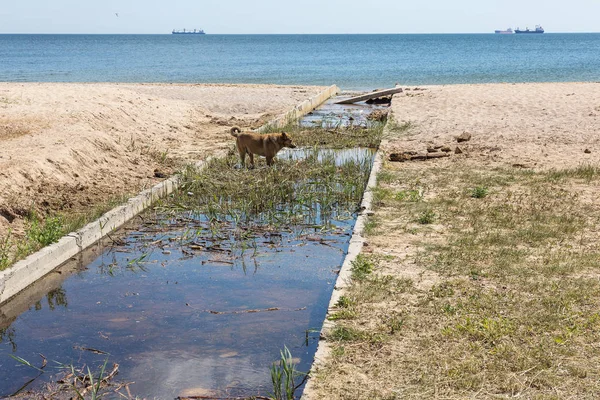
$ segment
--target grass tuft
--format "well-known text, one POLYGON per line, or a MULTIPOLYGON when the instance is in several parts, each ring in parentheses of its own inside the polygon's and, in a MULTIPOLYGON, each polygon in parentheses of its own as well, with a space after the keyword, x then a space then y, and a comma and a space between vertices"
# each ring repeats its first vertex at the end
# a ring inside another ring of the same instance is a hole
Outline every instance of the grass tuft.
POLYGON ((488 195, 488 187, 478 186, 471 190, 471 192, 470 196, 473 198, 479 199, 484 198, 488 195))
POLYGON ((428 209, 419 214, 418 219, 417 217, 417 222, 422 225, 431 224, 435 221, 436 217, 436 215, 432 210, 428 209))
POLYGON ((355 260, 351 263, 351 267, 352 279, 358 281, 362 281, 366 279, 373 271, 374 266, 372 262, 365 256, 361 254, 357 256, 355 260))

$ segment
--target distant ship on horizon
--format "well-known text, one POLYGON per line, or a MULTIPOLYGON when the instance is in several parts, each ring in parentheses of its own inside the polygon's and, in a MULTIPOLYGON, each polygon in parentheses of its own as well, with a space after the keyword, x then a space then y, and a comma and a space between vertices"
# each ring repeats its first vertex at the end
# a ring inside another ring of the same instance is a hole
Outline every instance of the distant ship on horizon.
POLYGON ((174 30, 173 29, 172 34, 201 34, 201 35, 205 34, 204 30, 201 29, 199 30, 194 29, 193 31, 186 31, 185 27, 182 31, 174 30))
POLYGON ((536 25, 535 30, 529 30, 529 28, 526 28, 526 30, 520 30, 518 27, 515 31, 516 34, 540 34, 544 33, 544 30, 541 25, 536 25))
POLYGON ((495 30, 495 33, 498 34, 513 34, 513 32, 512 28, 509 27, 508 29, 504 30, 495 30))

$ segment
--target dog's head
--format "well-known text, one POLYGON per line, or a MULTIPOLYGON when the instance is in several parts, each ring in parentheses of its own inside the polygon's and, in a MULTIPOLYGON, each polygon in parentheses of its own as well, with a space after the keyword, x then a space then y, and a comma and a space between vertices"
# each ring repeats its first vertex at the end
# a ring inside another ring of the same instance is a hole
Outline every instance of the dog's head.
POLYGON ((294 148, 296 148, 296 146, 293 142, 292 139, 287 133, 283 132, 282 132, 280 136, 281 141, 283 145, 283 147, 294 148))

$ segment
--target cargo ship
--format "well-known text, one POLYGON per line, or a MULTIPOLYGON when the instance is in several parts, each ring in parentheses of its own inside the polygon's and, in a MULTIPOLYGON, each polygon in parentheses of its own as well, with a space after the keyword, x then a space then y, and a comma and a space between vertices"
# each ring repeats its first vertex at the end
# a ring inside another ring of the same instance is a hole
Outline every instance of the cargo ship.
POLYGON ((495 34, 512 34, 514 33, 512 29, 513 28, 509 28, 505 30, 495 30, 495 34))
POLYGON ((536 25, 535 30, 531 30, 528 28, 525 29, 527 30, 520 30, 518 27, 515 31, 516 34, 540 34, 544 33, 544 30, 541 25, 536 25))
POLYGON ((205 34, 204 30, 201 29, 199 30, 194 29, 193 31, 186 31, 186 29, 184 29, 181 31, 174 30, 173 29, 172 34, 205 34))

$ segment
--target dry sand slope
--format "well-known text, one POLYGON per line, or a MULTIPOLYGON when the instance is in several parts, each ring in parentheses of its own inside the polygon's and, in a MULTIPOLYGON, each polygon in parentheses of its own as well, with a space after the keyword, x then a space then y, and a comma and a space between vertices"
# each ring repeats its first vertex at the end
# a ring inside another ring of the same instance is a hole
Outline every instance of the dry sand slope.
POLYGON ((17 234, 24 232, 22 216, 33 209, 42 213, 57 212, 76 212, 122 194, 132 194, 156 182, 155 169, 168 174, 178 165, 199 160, 220 149, 228 148, 232 139, 227 131, 229 126, 257 127, 321 91, 320 87, 279 86, 269 85, 202 85, 156 84, 0 83, 0 237, 10 229, 17 234))

